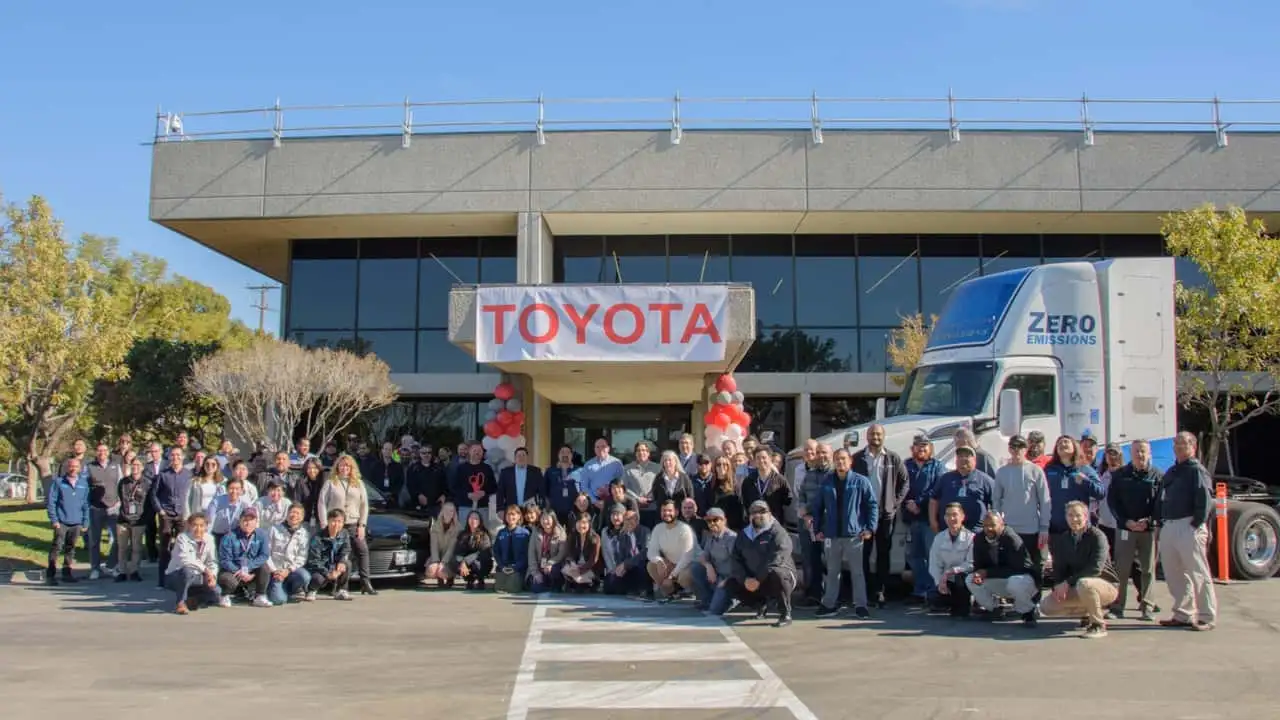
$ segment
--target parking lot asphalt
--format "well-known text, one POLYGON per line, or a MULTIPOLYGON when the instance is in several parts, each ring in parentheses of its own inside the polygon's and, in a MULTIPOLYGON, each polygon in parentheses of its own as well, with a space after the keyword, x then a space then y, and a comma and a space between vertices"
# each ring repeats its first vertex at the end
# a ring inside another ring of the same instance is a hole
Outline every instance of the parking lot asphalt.
MULTIPOLYGON (((90 717, 111 720, 181 717, 429 718, 689 718, 815 718, 884 720, 1010 718, 1079 714, 1092 718, 1158 717, 1169 720, 1280 717, 1280 683, 1275 682, 1271 659, 1280 636, 1280 581, 1219 587, 1221 622, 1213 633, 1166 630, 1134 620, 1113 622, 1109 638, 1080 640, 1074 621, 1045 620, 1034 630, 1015 622, 953 621, 892 605, 864 623, 843 617, 819 621, 801 609, 793 627, 779 630, 745 616, 731 616, 727 625, 679 605, 659 606, 597 596, 505 596, 415 589, 411 584, 388 587, 378 596, 275 608, 209 608, 183 618, 168 612, 172 601, 150 583, 85 582, 56 588, 0 581, 0 717, 8 719, 90 717)), ((1156 601, 1169 606, 1162 587, 1156 601)))

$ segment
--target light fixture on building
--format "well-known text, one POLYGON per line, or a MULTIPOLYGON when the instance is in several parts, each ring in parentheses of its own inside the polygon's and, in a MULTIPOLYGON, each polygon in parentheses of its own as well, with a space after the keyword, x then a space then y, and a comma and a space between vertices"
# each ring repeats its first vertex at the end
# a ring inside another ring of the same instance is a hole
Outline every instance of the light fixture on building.
POLYGON ((166 124, 166 134, 183 136, 183 123, 180 115, 171 113, 168 116, 166 124))
POLYGON ((674 95, 670 136, 671 145, 679 145, 682 139, 682 130, 680 118, 680 95, 678 91, 674 95))

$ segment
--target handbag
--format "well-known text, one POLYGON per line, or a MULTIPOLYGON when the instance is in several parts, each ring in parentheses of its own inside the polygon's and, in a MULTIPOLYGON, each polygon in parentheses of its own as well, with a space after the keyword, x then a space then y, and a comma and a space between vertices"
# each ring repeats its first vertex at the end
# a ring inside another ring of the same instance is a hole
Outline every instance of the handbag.
POLYGON ((513 567, 499 569, 495 576, 495 588, 498 592, 511 594, 523 592, 524 587, 523 578, 513 567))

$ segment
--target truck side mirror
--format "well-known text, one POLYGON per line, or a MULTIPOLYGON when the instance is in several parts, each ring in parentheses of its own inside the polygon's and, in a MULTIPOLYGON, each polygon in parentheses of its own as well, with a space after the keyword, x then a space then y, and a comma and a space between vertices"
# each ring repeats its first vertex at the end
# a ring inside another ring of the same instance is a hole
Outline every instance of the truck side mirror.
POLYGON ((883 420, 886 416, 886 398, 881 397, 876 399, 875 408, 875 417, 876 421, 883 420))
POLYGON ((1022 423, 1022 412, 1020 398, 1020 391, 1016 389, 1005 389, 1000 392, 998 399, 997 415, 999 432, 1002 436, 1009 437, 1020 434, 1022 423))

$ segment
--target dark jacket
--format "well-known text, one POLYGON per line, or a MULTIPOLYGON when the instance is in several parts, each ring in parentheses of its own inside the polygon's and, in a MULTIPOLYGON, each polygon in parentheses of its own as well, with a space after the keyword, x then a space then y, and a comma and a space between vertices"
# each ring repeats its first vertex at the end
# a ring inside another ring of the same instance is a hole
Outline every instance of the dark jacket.
POLYGON ((398 505, 400 492, 405 483, 404 467, 394 459, 388 462, 379 456, 370 464, 370 474, 364 478, 384 493, 393 505, 398 505))
POLYGON ((793 546, 789 535, 779 521, 775 518, 768 527, 751 539, 745 531, 737 534, 732 553, 733 577, 740 582, 753 578, 763 581, 771 569, 781 573, 789 573, 794 577, 796 573, 792 555, 793 546))
POLYGON ((737 532, 743 529, 745 521, 745 506, 742 497, 736 492, 723 492, 713 488, 711 498, 711 506, 719 508, 725 512, 727 527, 737 532))
POLYGON ((769 505, 771 514, 780 522, 785 516, 784 508, 792 503, 792 497, 790 485, 784 476, 776 470, 766 478, 764 492, 760 492, 759 483, 759 474, 758 470, 752 470, 742 481, 740 493, 744 507, 749 507, 755 500, 763 500, 769 505))
MULTIPOLYGON (((877 484, 880 488, 877 499, 880 517, 893 518, 906 498, 910 488, 909 476, 901 456, 883 447, 882 452, 884 456, 880 465, 878 482, 872 482, 873 489, 877 484)), ((853 471, 871 480, 866 447, 852 455, 852 467, 853 471)))
POLYGON ((692 495, 698 504, 698 512, 699 516, 703 516, 712 505, 713 483, 710 475, 704 481, 695 474, 689 476, 692 495))
POLYGON ((577 531, 573 530, 568 533, 567 540, 567 551, 564 562, 577 564, 581 556, 593 569, 601 563, 601 537, 593 530, 588 533, 584 541, 577 531))
POLYGON ((1184 462, 1176 462, 1164 475, 1160 488, 1160 497, 1157 509, 1158 519, 1162 522, 1184 518, 1190 518, 1193 527, 1199 527, 1207 521, 1213 506, 1211 499, 1210 478, 1205 468, 1194 457, 1184 462))
POLYGON ((1093 468, 1089 466, 1066 467, 1055 460, 1049 463, 1044 470, 1049 487, 1051 502, 1050 533, 1061 533, 1067 530, 1065 511, 1067 503, 1078 501, 1089 505, 1091 501, 1102 499, 1105 495, 1101 482, 1093 468))
POLYGON ((184 467, 175 470, 170 466, 166 465, 160 472, 151 489, 152 506, 157 514, 175 517, 181 517, 185 514, 188 496, 192 480, 192 472, 184 467))
MULTIPOLYGON (((613 528, 607 528, 601 536, 602 542, 605 546, 605 557, 611 559, 614 563, 623 565, 628 571, 644 567, 647 559, 647 546, 650 532, 646 527, 638 525, 632 533, 620 530, 615 532, 613 528)), ((612 571, 606 562, 606 571, 612 571)))
POLYGON ((905 521, 911 523, 918 520, 928 522, 928 500, 938 479, 946 472, 945 466, 936 459, 931 459, 922 464, 917 463, 914 458, 909 458, 903 463, 908 474, 909 482, 907 495, 904 499, 902 514, 905 521), (906 500, 914 500, 920 509, 919 513, 914 514, 904 508, 906 500))
POLYGON ((416 461, 409 466, 405 474, 405 483, 409 500, 408 507, 438 508, 442 505, 440 499, 443 495, 447 501, 449 495, 445 477, 444 468, 438 463, 433 462, 429 465, 424 465, 420 461, 416 461), (428 502, 424 505, 420 505, 419 496, 424 496, 428 502))
POLYGON ((344 527, 334 536, 329 538, 327 527, 319 530, 310 540, 306 567, 309 571, 333 572, 338 564, 343 564, 350 568, 350 537, 348 532, 344 527))
POLYGON ((562 524, 566 522, 573 505, 574 500, 579 492, 578 480, 572 474, 580 468, 575 467, 565 470, 558 466, 547 469, 544 477, 549 507, 554 511, 562 524))
POLYGON ((90 498, 91 508, 104 509, 112 507, 119 503, 119 498, 117 492, 119 482, 123 474, 119 465, 109 460, 105 465, 100 465, 95 458, 86 465, 89 472, 90 498))
POLYGON ((499 568, 513 567, 518 574, 522 577, 526 574, 528 565, 528 546, 530 539, 530 531, 521 525, 512 530, 504 526, 497 534, 493 543, 493 554, 495 565, 499 568))
POLYGON ((56 478, 50 485, 46 502, 48 516, 50 523, 66 526, 87 526, 89 522, 90 488, 88 481, 83 477, 78 475, 74 486, 65 476, 56 478))
POLYGON ((493 468, 486 463, 482 462, 478 465, 467 463, 460 464, 454 472, 454 483, 451 489, 451 499, 457 507, 468 507, 481 508, 487 506, 489 496, 497 493, 497 483, 493 468), (474 504, 468 496, 473 490, 473 478, 484 495, 474 504))
POLYGON ((652 507, 659 508, 668 499, 674 501, 678 515, 684 499, 694 497, 696 502, 693 485, 687 474, 682 471, 678 471, 674 492, 668 493, 664 473, 659 472, 654 480, 651 491, 653 502, 652 507))
POLYGON ((1144 471, 1136 470, 1131 463, 1113 472, 1110 486, 1107 493, 1107 502, 1114 518, 1118 529, 1126 529, 1126 521, 1150 520, 1154 517, 1162 479, 1161 473, 1153 466, 1144 471))
POLYGON ((326 481, 326 471, 322 471, 314 481, 309 480, 303 475, 299 477, 293 488, 291 499, 295 504, 300 504, 304 509, 304 522, 315 520, 321 524, 326 523, 326 518, 316 518, 319 497, 326 481))
POLYGON ((295 502, 299 501, 298 486, 303 475, 290 469, 281 472, 272 466, 265 471, 257 474, 253 481, 258 490, 260 497, 265 496, 269 485, 273 481, 281 485, 284 490, 286 497, 295 502))
POLYGON ((118 521, 131 526, 141 526, 146 524, 148 519, 147 502, 152 482, 144 473, 140 478, 136 479, 130 476, 122 477, 117 486, 117 495, 120 500, 120 512, 118 521))
POLYGON ((526 469, 526 481, 522 496, 517 497, 517 486, 514 466, 503 468, 498 479, 497 492, 498 497, 497 506, 503 508, 510 504, 514 504, 522 506, 531 501, 543 507, 547 506, 547 491, 546 482, 542 470, 534 465, 528 465, 526 469))
POLYGON ((475 534, 466 532, 465 528, 460 532, 455 549, 455 557, 458 562, 464 562, 467 557, 473 555, 477 556, 476 561, 482 566, 486 566, 492 557, 493 541, 487 530, 483 530, 475 534))
POLYGON ((269 557, 270 549, 270 542, 266 531, 258 528, 248 539, 247 549, 242 542, 246 539, 241 529, 237 529, 223 536, 218 547, 218 557, 220 570, 227 572, 238 572, 242 566, 251 572, 263 566, 269 557))
POLYGON ((1012 529, 1006 526, 994 540, 989 539, 984 532, 975 533, 972 551, 973 555, 974 570, 985 570, 988 578, 1004 579, 1016 575, 1029 573, 1032 566, 1029 553, 1021 539, 1012 529))
POLYGON ((863 532, 875 532, 882 514, 878 510, 878 502, 869 479, 863 475, 851 470, 842 481, 834 470, 826 473, 814 504, 808 509, 813 518, 813 529, 827 538, 856 537, 863 532), (837 483, 843 483, 843 489, 837 493, 837 483), (839 499, 843 499, 843 508, 838 503, 839 499))
POLYGON ((1089 525, 1077 540, 1070 530, 1051 536, 1050 549, 1052 557, 1053 584, 1057 585, 1064 582, 1073 587, 1080 578, 1099 577, 1115 583, 1115 573, 1109 561, 1109 546, 1105 535, 1097 526, 1089 525))

